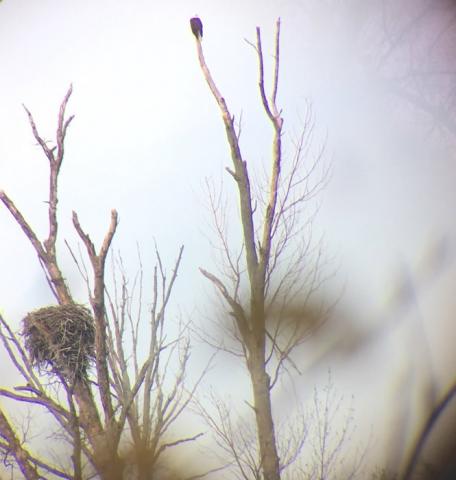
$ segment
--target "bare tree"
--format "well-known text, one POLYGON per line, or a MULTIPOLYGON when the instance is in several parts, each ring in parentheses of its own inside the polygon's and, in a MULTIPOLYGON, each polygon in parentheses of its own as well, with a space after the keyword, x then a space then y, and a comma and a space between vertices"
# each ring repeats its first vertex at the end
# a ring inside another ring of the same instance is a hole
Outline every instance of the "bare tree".
POLYGON ((176 432, 170 433, 173 425, 189 404, 206 370, 202 372, 199 378, 190 389, 184 382, 190 355, 190 344, 187 326, 180 323, 176 325, 177 334, 171 336, 165 327, 166 311, 177 276, 183 252, 182 246, 169 279, 157 247, 155 251, 157 262, 153 271, 153 296, 148 321, 144 321, 141 311, 143 291, 143 270, 141 261, 139 273, 131 287, 121 257, 117 259, 116 263, 119 274, 113 276, 115 291, 113 296, 108 296, 111 322, 108 328, 109 359, 113 378, 113 389, 119 404, 129 406, 124 411, 122 419, 127 421, 132 447, 129 451, 130 460, 139 480, 150 479, 163 452, 172 447, 193 441, 200 437, 202 433, 176 437, 176 432), (144 331, 150 331, 145 361, 140 362, 140 343, 144 343, 144 331), (126 349, 124 344, 128 330, 132 347, 126 349), (129 370, 129 359, 131 355, 134 365, 129 370), (173 373, 175 378, 170 382, 169 378, 173 373))
POLYGON ((13 388, 0 388, 0 396, 38 409, 42 408, 50 414, 64 439, 70 446, 69 465, 58 467, 33 452, 33 446, 20 437, 18 428, 7 415, 4 407, 0 405, 0 452, 28 479, 55 477, 73 479, 85 478, 93 472, 103 479, 123 478, 126 465, 133 464, 136 478, 143 479, 150 478, 161 454, 168 448, 196 439, 199 435, 183 437, 169 430, 188 404, 198 383, 189 389, 185 389, 184 382, 190 351, 185 326, 181 326, 173 339, 166 337, 165 321, 166 312, 177 276, 183 252, 181 247, 169 279, 157 248, 152 290, 152 307, 148 315, 142 311, 142 274, 131 291, 125 270, 120 270, 120 284, 114 281, 114 292, 108 296, 105 281, 105 263, 118 223, 117 211, 113 210, 107 232, 99 251, 81 225, 77 214, 73 211, 73 226, 86 249, 91 268, 89 273, 84 261, 77 257, 67 244, 87 286, 91 310, 76 303, 61 271, 57 256, 58 218, 58 178, 64 155, 65 136, 74 116, 66 117, 65 112, 72 90, 70 86, 60 106, 55 144, 52 148, 38 132, 32 115, 25 107, 34 136, 49 162, 48 237, 41 241, 14 202, 4 191, 0 191, 0 199, 33 246, 52 292, 58 305, 42 308, 29 314, 24 320, 21 335, 15 332, 0 314, 0 339, 13 365, 24 383, 13 388), (176 360, 173 379, 166 376, 166 368, 176 360), (141 355, 140 342, 148 342, 147 354, 141 355), (133 304, 134 289, 139 289, 138 307, 133 304), (121 452, 129 447, 133 453, 126 460, 121 452))
MULTIPOLYGON (((275 425, 277 433, 277 447, 280 458, 280 472, 283 479, 314 480, 351 479, 364 478, 365 461, 370 445, 370 441, 363 443, 354 440, 357 429, 355 424, 353 398, 349 402, 343 395, 338 393, 329 372, 327 382, 320 387, 315 386, 313 395, 306 404, 300 403, 296 411, 291 411, 275 425)), ((221 466, 220 470, 228 472, 224 478, 244 480, 259 480, 263 478, 261 465, 259 459, 254 414, 249 407, 239 414, 231 399, 224 398, 211 391, 209 398, 209 407, 205 407, 201 401, 196 403, 197 411, 212 431, 215 445, 208 446, 209 450, 221 466)))
POLYGON ((313 251, 308 228, 312 218, 303 214, 304 207, 322 187, 327 176, 325 171, 317 182, 311 183, 311 174, 315 172, 322 154, 321 149, 308 167, 304 160, 309 151, 313 123, 309 114, 303 132, 295 143, 295 152, 288 164, 284 163, 282 145, 284 120, 277 101, 280 59, 280 19, 276 24, 272 86, 269 97, 266 92, 264 59, 260 28, 256 29, 256 42, 251 44, 257 54, 259 73, 258 87, 264 112, 272 127, 272 155, 266 182, 257 186, 251 183, 251 170, 242 155, 239 139, 241 131, 236 129, 234 117, 231 113, 209 70, 204 57, 200 35, 194 34, 200 66, 212 94, 217 102, 224 125, 233 166, 226 169, 235 182, 238 192, 242 240, 242 246, 237 254, 230 245, 224 228, 223 216, 218 218, 216 197, 211 197, 211 205, 215 216, 216 230, 219 234, 224 262, 222 276, 200 268, 201 272, 215 287, 221 296, 233 321, 232 335, 238 343, 238 350, 227 349, 244 358, 250 376, 259 450, 258 465, 265 480, 278 480, 281 475, 281 462, 272 411, 271 392, 286 361, 296 367, 289 355, 323 318, 322 310, 309 308, 307 304, 310 297, 320 285, 321 280, 318 259, 321 253, 318 247, 313 251), (317 260, 313 263, 312 253, 316 253, 317 260))

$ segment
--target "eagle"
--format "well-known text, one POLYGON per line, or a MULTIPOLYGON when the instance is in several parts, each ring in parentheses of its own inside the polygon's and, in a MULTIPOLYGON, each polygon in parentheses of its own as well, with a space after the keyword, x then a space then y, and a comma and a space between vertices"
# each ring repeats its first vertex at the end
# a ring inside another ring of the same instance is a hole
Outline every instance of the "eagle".
POLYGON ((203 35, 203 26, 201 21, 199 17, 196 16, 190 19, 190 24, 192 32, 198 40, 202 40, 201 39, 203 35))

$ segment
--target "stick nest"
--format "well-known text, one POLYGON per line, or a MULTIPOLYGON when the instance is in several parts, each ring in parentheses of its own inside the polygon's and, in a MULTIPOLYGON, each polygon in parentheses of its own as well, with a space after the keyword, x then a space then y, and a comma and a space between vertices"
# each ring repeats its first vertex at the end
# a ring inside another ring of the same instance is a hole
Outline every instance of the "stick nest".
POLYGON ((22 333, 25 338, 25 346, 30 356, 31 362, 43 373, 51 373, 58 374, 71 382, 77 379, 86 378, 88 369, 95 359, 95 329, 93 317, 86 307, 76 304, 65 305, 45 307, 31 312, 23 319, 23 329, 22 333))

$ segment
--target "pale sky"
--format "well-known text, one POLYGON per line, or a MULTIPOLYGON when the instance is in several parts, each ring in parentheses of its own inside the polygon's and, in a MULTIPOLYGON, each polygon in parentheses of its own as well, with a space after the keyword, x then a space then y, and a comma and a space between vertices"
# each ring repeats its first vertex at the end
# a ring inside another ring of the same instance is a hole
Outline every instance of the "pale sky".
MULTIPOLYGON (((205 177, 224 183, 227 194, 235 192, 225 168, 230 162, 223 126, 215 103, 201 74, 188 19, 198 13, 204 24, 203 48, 210 69, 235 118, 242 116, 242 146, 246 160, 257 166, 268 161, 270 128, 259 105, 255 51, 243 39, 255 40, 255 26, 262 28, 265 57, 271 67, 272 35, 276 18, 281 17, 282 34, 279 103, 283 109, 286 151, 292 151, 290 137, 298 132, 310 102, 315 116, 314 146, 326 144, 325 161, 332 166, 332 178, 318 200, 322 204, 315 222, 316 236, 324 235, 325 252, 335 273, 323 295, 341 296, 339 315, 367 328, 398 313, 388 309, 387 299, 406 271, 416 283, 417 302, 400 313, 409 323, 345 357, 340 346, 301 378, 297 390, 308 391, 331 366, 337 387, 355 397, 359 424, 372 426, 381 446, 387 441, 384 423, 371 418, 373 405, 389 413, 396 403, 395 388, 410 366, 410 331, 417 333, 417 317, 424 326, 440 391, 444 390, 454 373, 449 365, 454 364, 454 292, 454 267, 456 179, 454 144, 456 140, 432 131, 432 122, 400 98, 384 91, 381 74, 374 67, 377 53, 375 39, 376 2, 327 0, 241 1, 96 1, 44 0, 37 2, 4 0, 0 5, 0 183, 42 238, 46 229, 47 161, 35 144, 22 104, 31 111, 44 138, 53 139, 58 108, 70 82, 74 90, 66 112, 76 114, 67 135, 66 152, 60 179, 60 251, 64 270, 76 296, 85 302, 85 291, 62 240, 78 245, 71 223, 71 210, 77 210, 81 223, 98 246, 106 231, 111 208, 116 208, 121 219, 113 245, 133 268, 139 243, 146 270, 153 260, 153 239, 170 267, 182 243, 186 249, 172 308, 185 313, 204 311, 210 305, 211 289, 198 272, 199 265, 210 269, 212 260, 208 240, 210 220, 205 189, 205 177), (440 245, 448 249, 444 264, 432 276, 424 261, 440 245)), ((27 312, 52 301, 33 250, 3 205, 0 209, 0 309, 16 327, 27 312)), ((304 366, 319 358, 319 343, 302 353, 304 366)), ((338 341, 348 334, 342 319, 334 334, 338 341)), ((0 375, 10 381, 11 369, 0 365, 0 375)), ((237 201, 232 197, 234 215, 237 201)))

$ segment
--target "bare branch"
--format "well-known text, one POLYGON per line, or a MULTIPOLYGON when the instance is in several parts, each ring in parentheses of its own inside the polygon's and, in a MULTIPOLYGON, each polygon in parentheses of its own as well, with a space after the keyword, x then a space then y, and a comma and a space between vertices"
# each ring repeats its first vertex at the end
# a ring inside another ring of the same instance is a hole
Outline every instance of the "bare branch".
POLYGON ((27 390, 35 394, 33 396, 23 395, 17 394, 3 388, 0 388, 0 396, 27 403, 41 405, 47 408, 51 412, 65 419, 69 420, 70 416, 69 412, 53 401, 49 398, 45 396, 40 392, 28 387, 27 390))
POLYGON ((2 189, 0 192, 0 198, 11 214, 22 229, 29 240, 32 244, 40 259, 45 263, 47 259, 46 253, 41 243, 36 236, 34 232, 21 213, 17 208, 14 203, 2 189))
POLYGON ((161 445, 157 453, 161 454, 163 451, 171 447, 172 447, 197 440, 199 438, 205 434, 202 432, 193 436, 184 438, 171 442, 165 443, 161 445))
POLYGON ((34 137, 42 149, 49 161, 52 166, 54 159, 54 148, 50 149, 47 144, 43 139, 38 132, 35 122, 31 113, 26 107, 24 104, 23 107, 27 114, 29 121, 34 137))
POLYGON ((215 285, 231 308, 232 312, 242 336, 244 342, 249 342, 251 333, 248 320, 241 305, 232 298, 229 294, 223 282, 214 275, 204 269, 200 268, 200 272, 207 278, 215 285))
POLYGON ((35 386, 39 385, 38 379, 34 373, 25 351, 14 332, 13 332, 8 324, 0 313, 0 337, 11 360, 16 368, 21 374, 27 383, 35 386), (4 333, 3 328, 6 329, 7 334, 4 333), (16 356, 19 355, 20 359, 16 356))
POLYGON ((279 59, 280 49, 280 18, 278 18, 276 24, 275 50, 274 61, 274 66, 275 66, 274 70, 273 85, 271 98, 271 102, 274 114, 274 117, 278 117, 279 113, 276 106, 276 100, 278 88, 279 73, 280 57, 279 59))
POLYGON ((202 71, 211 91, 219 106, 224 124, 228 142, 229 143, 234 169, 234 173, 230 171, 238 186, 240 195, 240 202, 241 216, 249 277, 253 282, 255 277, 258 261, 253 221, 252 198, 250 188, 250 182, 246 163, 242 157, 232 117, 228 109, 227 104, 217 88, 204 59, 201 42, 196 42, 199 60, 202 71))
POLYGON ((22 446, 20 441, 16 435, 13 428, 9 422, 0 405, 0 436, 5 440, 9 450, 15 458, 17 464, 26 480, 38 480, 40 477, 36 469, 30 460, 30 456, 27 450, 22 446))

